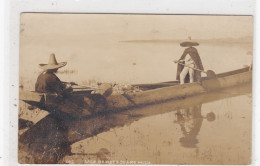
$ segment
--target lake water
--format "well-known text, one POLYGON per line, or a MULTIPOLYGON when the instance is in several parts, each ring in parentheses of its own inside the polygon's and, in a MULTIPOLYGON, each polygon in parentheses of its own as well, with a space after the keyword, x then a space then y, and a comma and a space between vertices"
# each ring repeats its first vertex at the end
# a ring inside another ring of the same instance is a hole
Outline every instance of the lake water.
MULTIPOLYGON (((180 58, 185 48, 180 46, 179 43, 173 42, 162 42, 134 43, 114 42, 104 43, 101 41, 91 43, 90 45, 84 45, 84 43, 73 43, 73 45, 59 45, 60 50, 66 50, 66 52, 60 52, 57 56, 57 61, 66 61, 69 63, 65 67, 60 69, 59 71, 72 71, 64 74, 58 74, 58 77, 63 81, 75 82, 79 84, 85 84, 91 81, 107 82, 129 84, 148 83, 152 83, 168 81, 173 81, 176 77, 177 65, 172 61, 180 58), (77 44, 77 48, 73 46, 77 44)), ((250 65, 252 62, 252 55, 249 54, 252 52, 252 43, 201 43, 197 48, 203 63, 205 70, 212 70, 218 73, 225 72, 241 68, 245 65, 250 65)), ((20 63, 20 83, 23 84, 24 88, 32 91, 37 78, 41 70, 37 65, 41 63, 47 63, 49 56, 35 56, 40 49, 46 50, 49 48, 46 44, 46 48, 35 40, 36 43, 32 42, 34 50, 29 49, 27 45, 21 48, 20 63), (37 49, 37 53, 31 52, 37 49)))
POLYGON ((116 114, 110 114, 86 119, 67 121, 56 119, 52 115, 48 115, 38 122, 28 130, 21 134, 19 144, 19 161, 23 163, 85 163, 137 164, 241 164, 249 164, 251 155, 252 106, 251 85, 246 85, 238 87, 198 96, 187 98, 183 100, 174 101, 121 112, 116 114))
MULTIPOLYGON (((207 95, 194 102, 189 102, 184 108, 180 107, 178 109, 160 114, 148 116, 140 119, 122 127, 113 128, 107 132, 101 133, 96 136, 78 142, 72 145, 72 152, 87 154, 96 153, 101 149, 106 149, 110 152, 106 159, 112 162, 121 162, 121 164, 133 162, 143 164, 239 164, 241 165, 250 163, 251 151, 251 98, 250 89, 235 89, 231 91, 224 91, 217 93, 207 95), (230 95, 235 95, 232 97, 227 97, 230 95)), ((89 155, 67 157, 66 160, 68 161, 76 159, 75 162, 103 162, 98 156, 93 157, 88 160, 89 155)), ((145 109, 148 112, 153 110, 145 109)))

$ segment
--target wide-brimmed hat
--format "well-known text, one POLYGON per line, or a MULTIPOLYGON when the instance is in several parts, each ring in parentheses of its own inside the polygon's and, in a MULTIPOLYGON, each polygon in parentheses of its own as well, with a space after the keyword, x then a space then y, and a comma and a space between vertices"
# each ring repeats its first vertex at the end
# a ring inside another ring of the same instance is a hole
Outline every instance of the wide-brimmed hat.
POLYGON ((63 67, 67 64, 67 62, 63 62, 57 63, 57 61, 55 57, 55 54, 51 53, 53 54, 50 54, 50 56, 48 64, 39 64, 39 67, 45 70, 57 69, 63 67))
POLYGON ((200 44, 196 42, 186 41, 181 43, 180 42, 180 46, 185 47, 197 46, 200 44))

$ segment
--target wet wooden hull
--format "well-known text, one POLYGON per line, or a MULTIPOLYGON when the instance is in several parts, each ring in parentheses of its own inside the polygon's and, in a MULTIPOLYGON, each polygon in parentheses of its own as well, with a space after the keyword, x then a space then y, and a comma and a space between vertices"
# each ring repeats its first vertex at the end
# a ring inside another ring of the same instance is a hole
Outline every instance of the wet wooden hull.
MULTIPOLYGON (((110 109, 120 109, 138 106, 141 105, 155 104, 158 103, 176 99, 183 99, 187 97, 201 94, 218 90, 252 82, 252 72, 247 70, 248 71, 242 70, 238 70, 228 74, 230 75, 225 75, 225 73, 218 75, 217 78, 209 79, 205 79, 200 83, 196 82, 187 84, 180 85, 176 85, 176 81, 172 83, 174 85, 169 86, 171 83, 166 83, 162 83, 160 88, 151 89, 146 91, 134 93, 122 94, 114 95, 107 97, 108 107, 110 109), (163 84, 166 86, 163 88, 163 84)), ((159 84, 154 84, 157 86, 159 84)))
POLYGON ((242 69, 236 70, 224 73, 218 74, 216 78, 211 79, 203 78, 202 83, 192 83, 180 85, 178 82, 171 82, 152 84, 143 84, 135 85, 141 89, 145 89, 147 90, 133 93, 130 92, 128 93, 111 95, 107 97, 98 94, 94 95, 81 93, 79 94, 76 93, 71 95, 76 104, 64 103, 58 103, 55 95, 51 94, 41 94, 33 92, 20 92, 20 99, 32 105, 35 105, 40 108, 48 110, 52 113, 52 110, 58 110, 72 116, 84 116, 91 115, 94 113, 106 111, 115 111, 134 108, 140 107, 153 104, 157 104, 171 100, 175 100, 184 99, 188 97, 219 90, 227 88, 231 88, 243 84, 247 84, 252 82, 252 73, 247 67, 242 69), (78 111, 83 108, 84 106, 84 110, 78 111))

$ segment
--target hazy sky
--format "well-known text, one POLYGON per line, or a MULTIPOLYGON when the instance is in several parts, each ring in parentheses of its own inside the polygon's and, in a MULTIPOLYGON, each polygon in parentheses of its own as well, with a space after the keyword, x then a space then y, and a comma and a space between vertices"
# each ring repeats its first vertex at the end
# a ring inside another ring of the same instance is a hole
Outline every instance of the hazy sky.
POLYGON ((47 37, 53 35, 53 37, 72 37, 81 40, 91 41, 92 40, 117 40, 156 39, 180 39, 187 38, 187 34, 193 38, 222 38, 231 37, 235 38, 252 35, 253 28, 252 27, 252 17, 244 16, 200 16, 178 15, 128 15, 112 14, 108 15, 102 14, 22 14, 21 21, 21 28, 24 30, 22 34, 25 36, 42 37, 47 37))
MULTIPOLYGON (((189 35, 194 39, 231 38, 252 37, 253 29, 252 16, 201 16, 179 15, 138 15, 116 14, 33 14, 21 14, 20 56, 20 76, 36 79, 33 73, 41 71, 37 65, 41 63, 47 63, 49 58, 50 53, 55 53, 58 61, 67 61, 68 65, 62 69, 77 70, 79 74, 70 79, 84 80, 95 79, 104 81, 146 82, 151 82, 171 80, 175 79, 176 64, 172 64, 172 60, 180 57, 184 49, 177 43, 166 44, 160 43, 138 44, 119 42, 129 40, 175 40, 173 39, 187 40, 189 35)), ((238 46, 232 49, 228 49, 226 47, 207 47, 200 45, 198 49, 204 64, 207 68, 211 68, 217 71, 228 70, 241 66, 250 59, 246 52, 252 50, 251 46, 243 47, 238 46), (221 61, 224 57, 209 57, 212 54, 227 56, 230 61, 226 66, 218 67, 216 61, 221 61)), ((64 75, 64 79, 67 79, 64 75)))

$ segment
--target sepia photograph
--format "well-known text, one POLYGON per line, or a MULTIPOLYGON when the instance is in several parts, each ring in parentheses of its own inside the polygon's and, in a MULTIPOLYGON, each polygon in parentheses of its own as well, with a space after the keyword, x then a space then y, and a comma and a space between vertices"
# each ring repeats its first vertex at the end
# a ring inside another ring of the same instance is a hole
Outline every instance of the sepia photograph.
POLYGON ((252 84, 253 62, 253 17, 242 15, 185 15, 163 14, 107 14, 33 13, 21 13, 20 19, 19 74, 18 137, 18 163, 23 164, 91 164, 136 165, 177 164, 188 165, 251 165, 252 149, 252 84))

